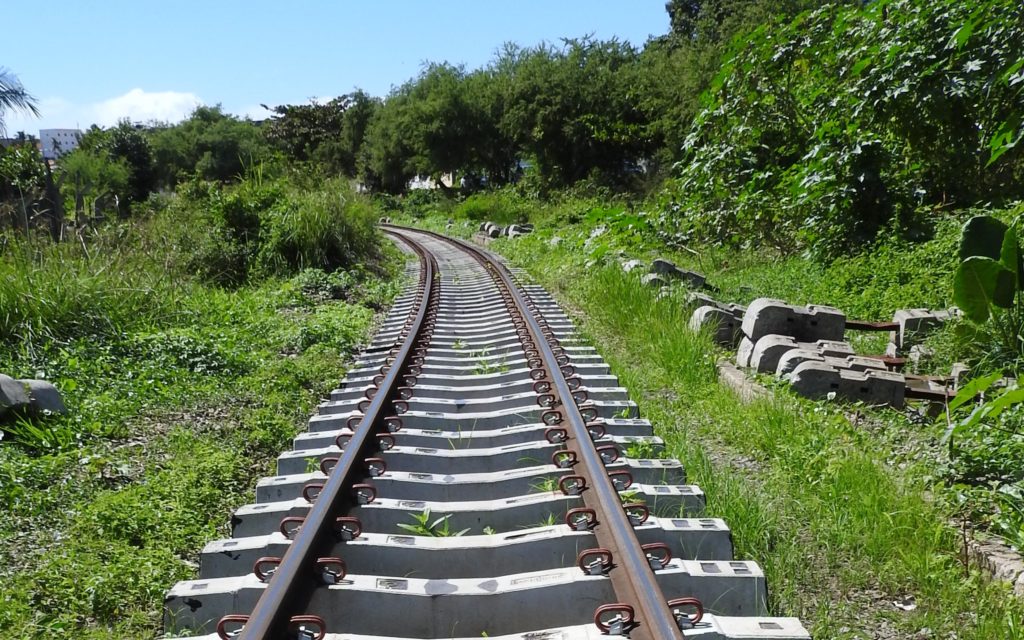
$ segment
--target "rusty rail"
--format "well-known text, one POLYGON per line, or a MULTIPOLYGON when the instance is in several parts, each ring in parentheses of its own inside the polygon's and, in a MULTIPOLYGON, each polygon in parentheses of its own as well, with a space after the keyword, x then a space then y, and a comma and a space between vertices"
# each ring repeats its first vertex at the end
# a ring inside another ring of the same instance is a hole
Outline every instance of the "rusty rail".
MULTIPOLYGON (((629 637, 635 640, 667 640, 684 638, 680 629, 681 616, 686 616, 692 622, 699 620, 702 610, 700 603, 690 598, 667 601, 657 582, 645 549, 640 544, 633 529, 634 523, 626 509, 633 508, 637 519, 646 518, 646 508, 641 505, 623 505, 615 482, 605 470, 605 462, 593 439, 604 433, 596 417, 585 420, 585 397, 580 403, 570 386, 573 372, 564 351, 531 300, 525 298, 505 266, 471 244, 428 231, 385 225, 388 229, 409 240, 402 232, 421 233, 452 244, 467 252, 485 267, 509 301, 509 311, 516 311, 525 323, 525 329, 536 349, 537 357, 527 356, 531 374, 538 383, 549 382, 548 389, 537 398, 549 397, 544 422, 555 428, 567 423, 563 443, 577 463, 576 480, 567 483, 573 476, 564 477, 560 485, 564 493, 575 492, 581 496, 587 508, 566 516, 568 525, 573 514, 592 519, 583 525, 593 529, 599 548, 585 551, 608 555, 607 572, 619 602, 606 604, 595 611, 595 621, 601 629, 608 630, 602 614, 610 614, 630 629, 629 637), (695 609, 694 615, 685 613, 683 607, 695 609)), ((626 489, 632 479, 619 477, 626 489)))
POLYGON ((314 616, 291 616, 290 612, 301 602, 303 595, 318 586, 315 569, 325 561, 337 559, 320 557, 320 552, 337 534, 337 519, 356 498, 352 493, 358 479, 365 476, 368 455, 379 447, 378 430, 387 419, 406 365, 421 357, 414 354, 423 329, 428 325, 428 310, 433 304, 436 310, 436 264, 433 258, 415 243, 407 242, 420 258, 420 280, 422 287, 417 295, 418 307, 407 322, 402 346, 392 349, 393 359, 375 382, 377 391, 370 397, 352 436, 297 532, 289 549, 280 560, 267 587, 250 616, 227 616, 243 624, 241 639, 246 640, 274 640, 285 637, 290 624, 311 624, 325 631, 314 616))

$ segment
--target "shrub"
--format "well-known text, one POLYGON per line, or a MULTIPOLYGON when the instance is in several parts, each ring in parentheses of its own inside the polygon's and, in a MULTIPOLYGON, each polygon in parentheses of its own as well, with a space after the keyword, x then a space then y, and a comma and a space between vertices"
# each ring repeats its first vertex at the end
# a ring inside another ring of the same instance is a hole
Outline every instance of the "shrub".
POLYGON ((364 259, 377 257, 377 238, 374 226, 376 217, 370 204, 348 189, 329 189, 301 194, 292 192, 288 199, 266 212, 264 216, 265 228, 259 253, 259 260, 262 267, 270 273, 293 273, 306 268, 318 268, 326 270, 352 266, 364 259))
POLYGON ((207 281, 224 286, 237 286, 252 280, 275 275, 291 275, 306 269, 319 269, 327 272, 367 262, 373 268, 381 259, 379 236, 374 227, 376 216, 371 204, 343 181, 320 182, 314 187, 305 184, 301 189, 292 180, 280 179, 269 182, 253 175, 232 188, 195 182, 183 189, 174 214, 183 228, 169 231, 179 236, 181 263, 185 270, 207 281))
POLYGON ((499 224, 521 223, 529 221, 529 205, 510 190, 504 190, 495 192, 481 193, 470 196, 454 210, 454 216, 478 222, 489 221, 499 224))
POLYGON ((958 1, 891 0, 850 7, 829 4, 784 26, 767 24, 737 42, 687 140, 681 170, 664 203, 664 225, 685 240, 707 240, 736 245, 768 243, 786 251, 799 246, 825 259, 860 248, 885 228, 909 229, 921 207, 969 206, 980 201, 1004 202, 1023 195, 1024 153, 1016 147, 992 162, 995 136, 1024 113, 1015 81, 1005 78, 1024 61, 1024 8, 1013 0, 958 1))

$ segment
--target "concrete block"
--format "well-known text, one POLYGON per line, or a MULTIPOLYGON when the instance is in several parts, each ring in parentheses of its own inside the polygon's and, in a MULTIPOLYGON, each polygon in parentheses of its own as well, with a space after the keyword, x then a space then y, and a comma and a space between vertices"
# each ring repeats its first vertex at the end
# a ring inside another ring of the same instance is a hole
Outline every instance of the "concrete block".
POLYGON ((895 345, 897 352, 902 352, 919 343, 930 333, 955 316, 955 311, 951 310, 905 309, 894 312, 893 322, 899 324, 899 329, 891 333, 890 342, 895 345))
POLYGON ((639 268, 643 268, 644 264, 641 260, 632 259, 621 263, 621 266, 624 272, 628 273, 634 270, 639 268))
POLYGON ((60 393, 52 383, 41 380, 19 380, 18 383, 24 385, 28 392, 31 411, 38 413, 67 414, 67 410, 60 393))
POLYGON ((838 369, 851 371, 886 370, 884 363, 876 359, 853 355, 848 355, 844 357, 829 356, 823 355, 821 351, 807 348, 799 348, 786 352, 780 359, 776 369, 776 375, 783 377, 787 376, 795 370, 802 362, 809 361, 823 362, 838 369))
POLYGON ((689 286, 694 289, 700 289, 704 287, 706 283, 706 278, 701 274, 679 268, 673 262, 659 258, 653 261, 650 270, 651 274, 656 274, 670 278, 682 280, 689 286))
POLYGON ((903 407, 906 383, 905 379, 901 374, 885 371, 865 371, 861 372, 842 370, 824 362, 806 361, 797 366, 790 376, 790 382, 794 391, 806 397, 816 399, 827 398, 830 394, 853 401, 860 401, 870 404, 887 404, 896 408, 903 407))
POLYGON ((30 402, 30 397, 24 384, 6 375, 0 374, 0 415, 13 410, 19 410, 27 408, 30 402))
POLYGON ((655 287, 660 288, 668 285, 667 280, 657 274, 651 273, 641 276, 641 284, 645 286, 655 287))
POLYGON ((754 346, 754 342, 745 336, 742 336, 737 351, 737 355, 736 362, 737 366, 744 368, 749 367, 754 346))
POLYGON ((785 335, 770 334, 763 336, 756 341, 750 355, 748 366, 760 373, 774 373, 782 356, 789 351, 799 349, 799 345, 795 338, 785 335))
POLYGON ((802 363, 810 361, 825 363, 825 357, 813 350, 794 348, 784 353, 779 360, 775 372, 777 376, 784 378, 790 374, 802 363))
POLYGON ((719 308, 708 306, 703 306, 696 309, 691 316, 689 325, 692 330, 699 331, 706 327, 710 329, 716 343, 726 348, 736 348, 741 338, 740 326, 742 322, 742 314, 730 312, 719 308))
POLYGON ((781 301, 765 298, 759 298, 752 302, 745 313, 742 328, 744 335, 755 342, 762 337, 771 334, 792 336, 800 341, 811 342, 819 340, 827 340, 842 341, 845 329, 845 315, 838 310, 830 307, 815 305, 802 306, 789 305, 781 301))

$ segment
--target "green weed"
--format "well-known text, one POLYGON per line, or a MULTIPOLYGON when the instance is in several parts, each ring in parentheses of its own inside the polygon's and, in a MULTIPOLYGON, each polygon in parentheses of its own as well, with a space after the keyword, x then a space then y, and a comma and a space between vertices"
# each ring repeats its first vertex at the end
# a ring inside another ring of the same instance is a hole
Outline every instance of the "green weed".
POLYGON ((415 535, 434 537, 456 537, 465 535, 469 530, 468 528, 457 531, 451 529, 449 522, 452 514, 448 514, 432 520, 430 509, 426 509, 418 514, 409 514, 415 522, 414 524, 398 523, 398 527, 415 535))

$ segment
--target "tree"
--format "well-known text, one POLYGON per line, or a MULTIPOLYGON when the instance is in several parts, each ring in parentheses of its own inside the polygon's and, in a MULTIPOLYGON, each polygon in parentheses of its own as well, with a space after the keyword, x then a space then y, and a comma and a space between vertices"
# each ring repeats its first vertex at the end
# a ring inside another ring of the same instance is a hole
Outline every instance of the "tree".
POLYGON ((306 105, 280 105, 267 109, 278 115, 265 125, 266 138, 294 159, 302 161, 314 161, 330 173, 354 176, 360 148, 364 140, 369 122, 381 102, 360 90, 333 99, 325 103, 312 102, 306 105))
POLYGON ((132 171, 128 163, 122 158, 114 160, 105 152, 97 152, 79 148, 62 157, 59 168, 60 182, 74 204, 76 222, 80 222, 87 213, 98 214, 99 203, 105 197, 116 196, 125 198, 130 190, 132 171))
POLYGON ((6 133, 4 115, 6 111, 17 110, 24 111, 38 117, 39 113, 34 97, 26 91, 17 77, 4 67, 0 67, 0 136, 6 133))
POLYGON ((155 159, 157 184, 164 187, 172 187, 179 181, 193 175, 209 180, 228 182, 238 180, 249 165, 272 158, 273 152, 265 136, 253 122, 224 113, 220 106, 198 106, 188 119, 176 125, 165 125, 153 128, 148 134, 155 159))
POLYGON ((27 231, 37 205, 45 197, 46 179, 43 159, 34 143, 15 145, 6 149, 0 148, 0 208, 9 210, 14 223, 27 231))
POLYGON ((129 172, 127 196, 129 201, 142 202, 155 189, 157 176, 152 149, 146 136, 126 119, 120 121, 117 126, 109 130, 105 146, 112 162, 123 161, 129 172))
POLYGON ((637 172, 638 164, 653 152, 646 133, 648 123, 633 94, 630 75, 638 60, 638 53, 631 45, 616 40, 602 41, 585 38, 578 40, 565 40, 560 48, 544 45, 525 50, 507 49, 502 55, 512 59, 496 61, 496 67, 510 76, 501 128, 535 163, 548 187, 566 186, 591 176, 602 182, 622 186, 637 172))

